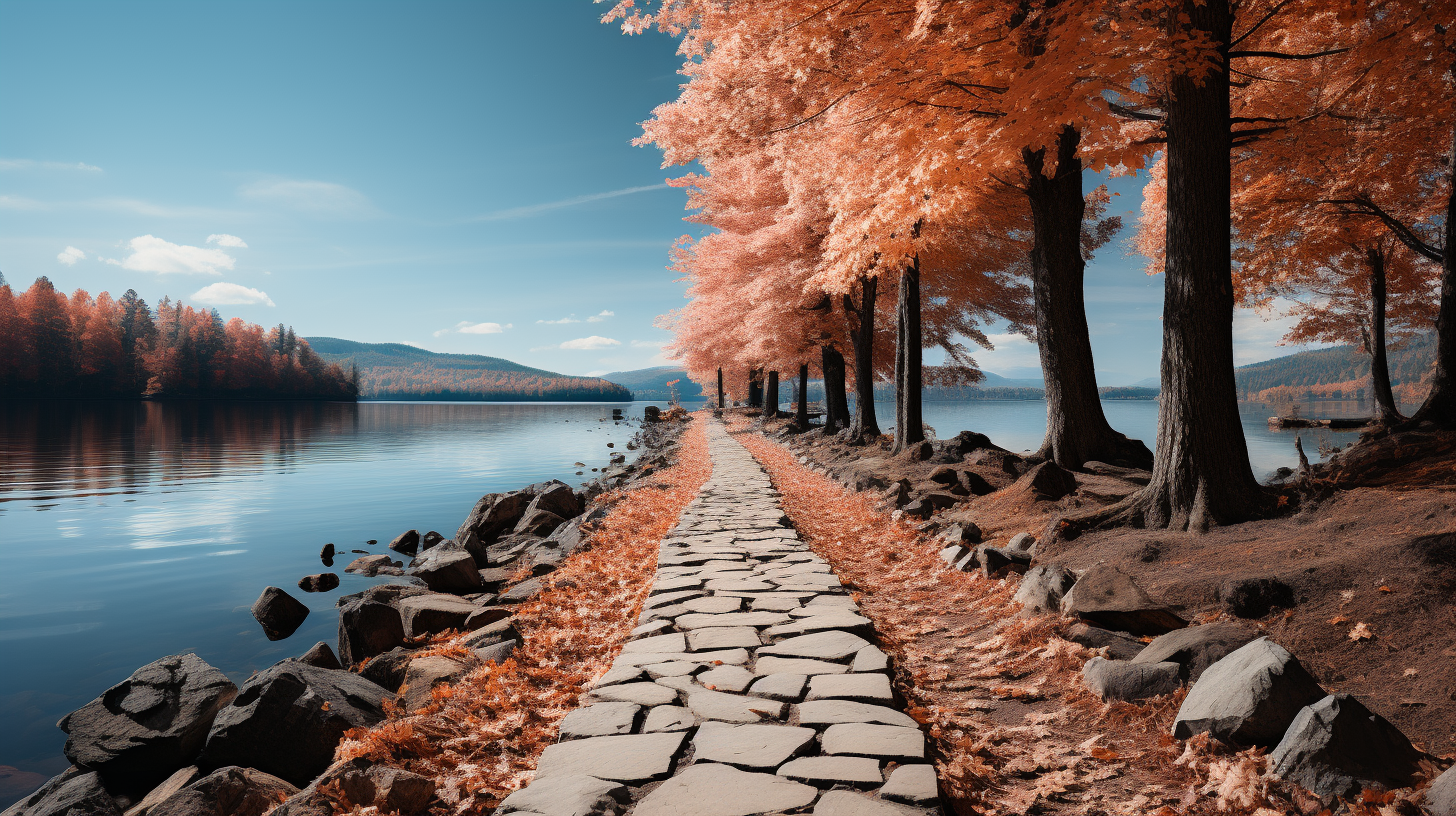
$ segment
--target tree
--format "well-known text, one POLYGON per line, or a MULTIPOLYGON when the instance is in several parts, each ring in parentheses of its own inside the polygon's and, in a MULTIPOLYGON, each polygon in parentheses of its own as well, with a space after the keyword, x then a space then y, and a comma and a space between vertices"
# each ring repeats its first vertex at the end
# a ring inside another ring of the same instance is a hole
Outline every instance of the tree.
POLYGON ((70 388, 75 372, 75 357, 69 308, 66 298, 56 291, 47 277, 41 276, 17 301, 24 339, 24 353, 22 365, 22 378, 40 391, 63 393, 70 388))

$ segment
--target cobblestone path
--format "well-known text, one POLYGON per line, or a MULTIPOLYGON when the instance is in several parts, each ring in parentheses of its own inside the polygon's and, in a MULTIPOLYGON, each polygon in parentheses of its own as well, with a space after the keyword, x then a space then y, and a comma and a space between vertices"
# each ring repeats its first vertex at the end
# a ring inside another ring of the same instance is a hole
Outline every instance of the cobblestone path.
POLYGON ((820 816, 924 816, 939 813, 935 768, 926 761, 924 734, 900 708, 890 685, 887 656, 872 643, 873 631, 826 562, 808 549, 789 525, 768 476, 748 452, 715 421, 707 429, 714 473, 662 543, 657 576, 635 632, 609 671, 562 722, 559 742, 543 751, 534 782, 507 798, 497 813, 549 816, 628 814, 635 816, 751 816, 755 814, 810 813, 820 816))

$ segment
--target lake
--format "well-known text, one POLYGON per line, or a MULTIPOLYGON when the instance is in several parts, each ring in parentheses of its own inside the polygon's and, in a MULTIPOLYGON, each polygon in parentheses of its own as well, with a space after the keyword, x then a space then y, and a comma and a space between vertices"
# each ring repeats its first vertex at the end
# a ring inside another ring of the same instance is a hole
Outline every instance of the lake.
MULTIPOLYGON (((609 441, 620 451, 635 429, 609 420, 614 406, 637 418, 646 404, 360 403, 128 403, 0 400, 0 550, 8 579, 0 590, 0 765, 20 770, 18 775, 0 766, 0 808, 67 766, 56 721, 143 665, 163 655, 192 650, 239 683, 251 673, 336 636, 335 598, 379 581, 342 573, 355 549, 376 552, 406 528, 452 535, 479 496, 557 477, 575 486, 607 463, 609 441), (295 636, 269 643, 248 611, 265 585, 283 586, 313 610, 295 636), (331 541, 341 552, 333 569, 343 580, 337 591, 312 595, 295 590, 298 577, 323 570, 318 550, 331 541)), ((1039 400, 925 404, 925 418, 943 439, 961 430, 978 430, 1014 452, 1038 447, 1045 427, 1045 404, 1039 400)), ((1243 406, 1245 432, 1257 476, 1295 462, 1292 433, 1266 429, 1267 406, 1243 406)), ((1148 401, 1111 401, 1103 404, 1114 427, 1153 446, 1158 404, 1148 401)), ((1300 431, 1312 461, 1322 445, 1347 444, 1354 432, 1300 431)), ((1305 416, 1352 415, 1365 409, 1354 403, 1321 403, 1303 407, 1305 416)), ((892 424, 893 405, 879 405, 881 423, 892 424)))

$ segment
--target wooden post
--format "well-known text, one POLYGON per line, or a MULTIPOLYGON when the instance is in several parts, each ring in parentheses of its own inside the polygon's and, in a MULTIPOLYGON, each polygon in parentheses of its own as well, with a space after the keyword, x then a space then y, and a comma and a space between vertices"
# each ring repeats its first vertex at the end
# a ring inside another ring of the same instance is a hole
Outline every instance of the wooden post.
POLYGON ((777 417, 779 402, 779 374, 776 370, 768 371, 764 403, 765 417, 772 419, 777 417))

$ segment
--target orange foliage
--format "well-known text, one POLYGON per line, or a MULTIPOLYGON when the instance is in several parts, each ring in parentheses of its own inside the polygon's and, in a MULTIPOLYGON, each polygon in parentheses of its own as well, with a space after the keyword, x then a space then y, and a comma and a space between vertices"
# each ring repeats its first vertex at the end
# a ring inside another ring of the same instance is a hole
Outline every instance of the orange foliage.
POLYGON ((514 622, 524 641, 513 657, 500 665, 491 663, 470 673, 455 684, 435 688, 432 702, 412 715, 395 711, 386 722, 372 729, 351 731, 338 749, 338 759, 364 757, 435 777, 441 800, 458 814, 488 813, 502 798, 528 782, 540 752, 555 739, 560 720, 577 705, 577 697, 593 680, 605 673, 635 624, 655 572, 660 542, 712 471, 701 422, 695 422, 685 434, 677 463, 620 494, 608 515, 591 530, 588 547, 568 558, 546 581, 542 592, 518 609, 514 622))

